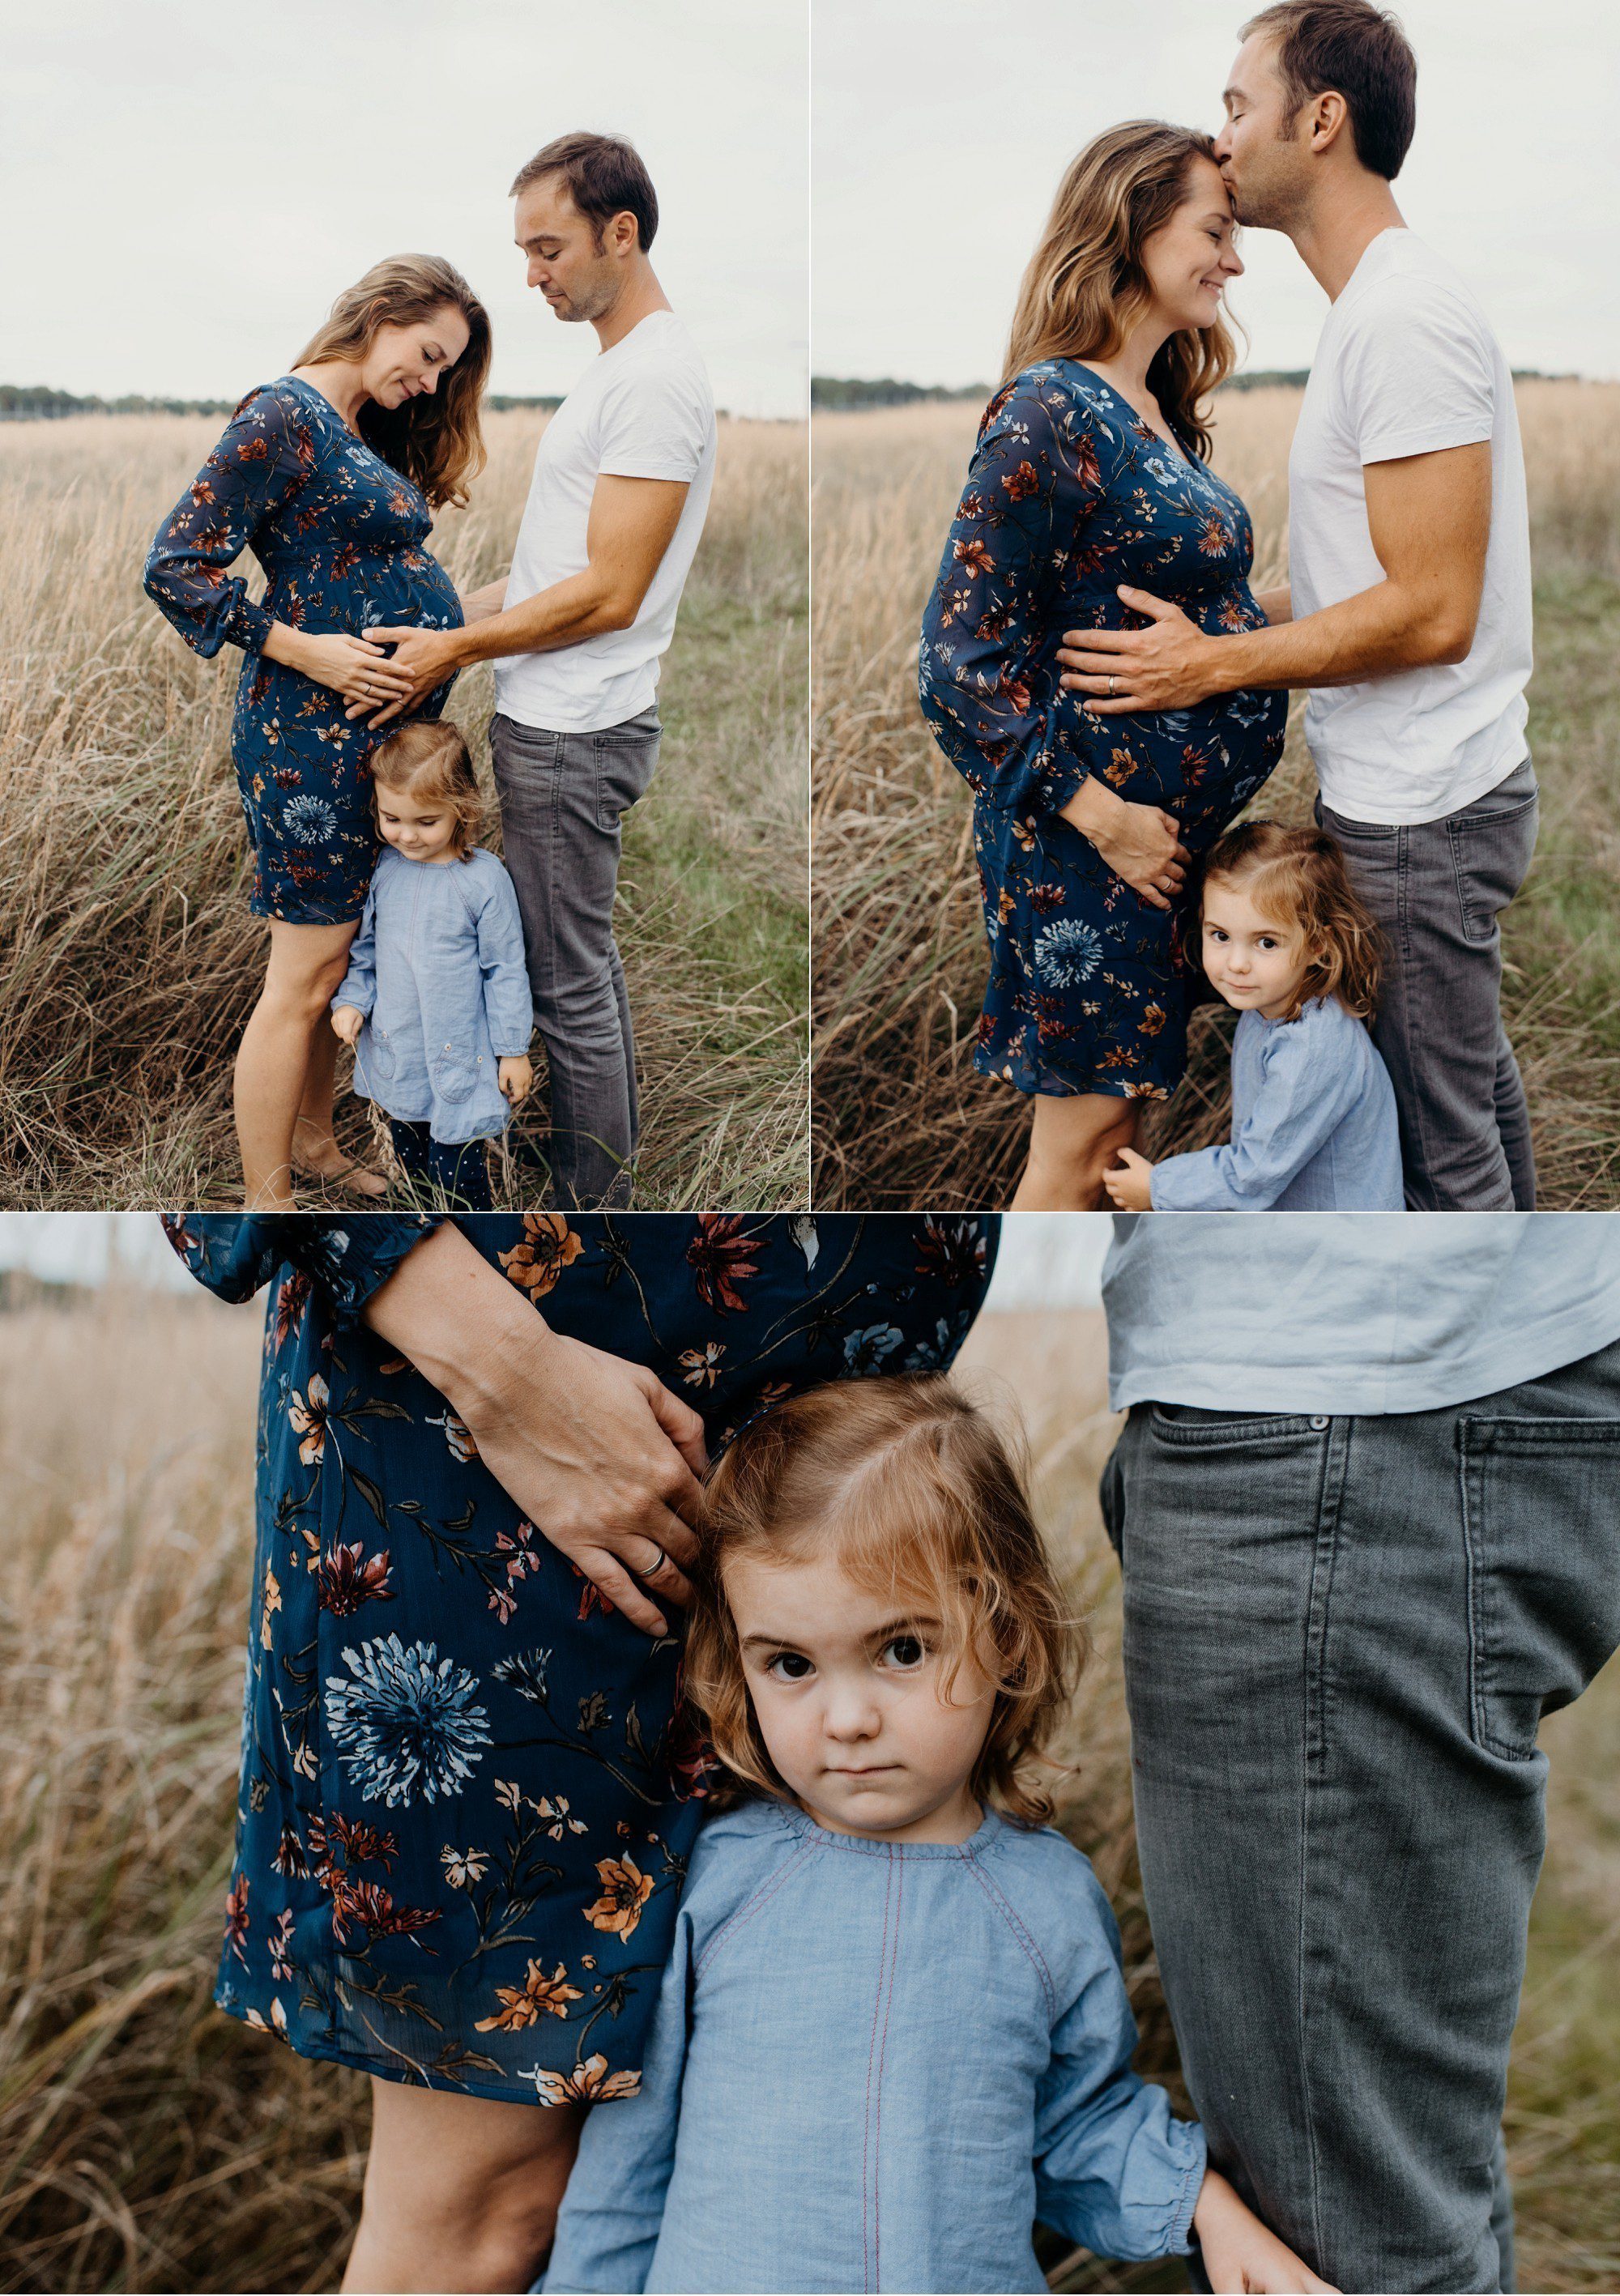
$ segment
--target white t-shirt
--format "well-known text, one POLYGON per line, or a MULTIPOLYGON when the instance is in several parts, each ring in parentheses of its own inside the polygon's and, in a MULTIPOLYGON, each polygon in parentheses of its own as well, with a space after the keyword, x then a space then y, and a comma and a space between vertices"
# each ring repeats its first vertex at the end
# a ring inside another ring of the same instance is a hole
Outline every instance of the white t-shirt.
POLYGON ((518 723, 547 731, 598 731, 619 724, 649 708, 656 696, 660 659, 672 637, 681 593, 701 536, 711 491, 717 440, 713 396, 703 361, 686 327, 671 311, 654 311, 595 360, 547 423, 540 441, 505 597, 508 608, 586 569, 588 521, 596 481, 601 475, 687 482, 689 488, 678 524, 632 625, 557 650, 499 658, 495 664, 497 709, 518 723))
POLYGON ((1427 823, 1455 811, 1502 782, 1526 757, 1525 688, 1532 668, 1531 586, 1525 480, 1509 368, 1480 307, 1457 272, 1408 230, 1389 228, 1371 242, 1326 319, 1289 455, 1292 611, 1299 619, 1371 587, 1385 578, 1368 529, 1362 465, 1489 440, 1492 453, 1492 511, 1483 594, 1475 639, 1467 659, 1310 693, 1304 728, 1326 806, 1352 819, 1387 824, 1427 823))

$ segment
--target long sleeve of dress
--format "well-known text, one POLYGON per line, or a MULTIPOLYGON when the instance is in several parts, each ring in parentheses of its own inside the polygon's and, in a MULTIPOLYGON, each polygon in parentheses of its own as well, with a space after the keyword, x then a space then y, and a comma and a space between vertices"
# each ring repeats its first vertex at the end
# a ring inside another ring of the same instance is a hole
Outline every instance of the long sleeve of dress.
POLYGON ((596 2106, 588 2115, 561 2209, 549 2265, 540 2286, 548 2296, 574 2292, 613 2292, 615 2296, 637 2296, 646 2287, 661 2228, 674 2161, 687 2046, 694 1948, 692 1915, 683 1908, 678 1919, 674 1949, 666 1968, 638 2088, 633 2095, 596 2106))
POLYGON ((351 1006, 367 1016, 373 1012, 376 995, 376 898, 374 887, 367 895, 360 922, 349 953, 348 968, 343 980, 331 1002, 333 1011, 341 1005, 351 1006))
POLYGON ((997 808, 1028 817, 1057 811, 1090 775, 1078 697, 1062 692, 1053 621, 1060 603, 1063 569, 1072 561, 1089 504, 1101 496, 1101 479, 1091 416, 1083 404, 1051 383, 1024 376, 988 409, 925 618, 919 656, 919 700, 942 749, 981 798, 997 808))
POLYGON ((160 1216, 169 1240, 193 1275, 227 1301, 244 1302, 288 1265, 302 1271, 329 1297, 339 1322, 351 1322, 407 1254, 440 1222, 439 1216, 365 1213, 353 1218, 300 1214, 205 1214, 191 1212, 160 1216))
POLYGON ((477 918, 477 946, 483 986, 484 1006, 492 1047, 498 1058, 518 1057, 528 1052, 533 1030, 533 1007, 523 940, 522 919, 514 887, 504 868, 491 874, 477 918))
POLYGON ((1363 1087, 1361 1078, 1341 1060, 1330 1058, 1334 1040, 1303 1020, 1272 1028, 1262 1052, 1259 1086, 1230 1142, 1167 1159, 1154 1168, 1149 1186, 1153 1209, 1166 1210, 1261 1210, 1271 1207, 1309 1160, 1318 1153, 1356 1104, 1363 1087))
POLYGON ((1139 2037, 1118 1958, 1118 1931, 1100 1890, 1096 1890, 1098 1913, 1112 1952, 1092 1956, 1053 2031, 1051 2061, 1036 2101, 1036 2210, 1039 2219, 1103 2257, 1144 2259, 1189 2251, 1191 2219, 1207 2163, 1202 2128, 1173 2118, 1165 2091, 1141 2080, 1130 2067, 1139 2037))
POLYGON ((287 504, 308 474, 313 445, 294 403, 273 388, 263 388, 244 399, 193 481, 158 530, 146 561, 144 587, 188 645, 201 657, 212 658, 227 640, 251 652, 261 652, 275 619, 248 598, 245 581, 226 572, 267 519, 287 504))

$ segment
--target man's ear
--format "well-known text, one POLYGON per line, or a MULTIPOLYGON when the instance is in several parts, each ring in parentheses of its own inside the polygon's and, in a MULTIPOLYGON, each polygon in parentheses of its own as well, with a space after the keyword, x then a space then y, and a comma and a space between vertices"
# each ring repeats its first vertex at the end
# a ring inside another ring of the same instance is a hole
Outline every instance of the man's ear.
POLYGON ((1335 91, 1325 91, 1310 100, 1304 108, 1311 150, 1319 156, 1340 145, 1342 137, 1349 136, 1353 149, 1353 136, 1350 127, 1348 107, 1343 95, 1335 91))

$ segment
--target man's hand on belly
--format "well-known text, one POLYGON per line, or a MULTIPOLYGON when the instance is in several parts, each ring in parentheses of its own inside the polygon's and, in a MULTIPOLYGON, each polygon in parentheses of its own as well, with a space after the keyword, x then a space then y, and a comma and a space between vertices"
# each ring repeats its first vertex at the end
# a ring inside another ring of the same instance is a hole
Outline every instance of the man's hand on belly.
MULTIPOLYGON (((363 633, 372 642, 395 644, 390 665, 408 674, 411 687, 368 719, 372 728, 382 727, 417 705, 459 667, 458 632, 425 630, 412 627, 379 627, 363 633)), ((370 704, 352 704, 345 713, 349 718, 368 715, 370 704)))
POLYGON ((1151 618, 1147 629, 1066 631, 1057 659, 1064 666, 1063 688, 1088 696, 1085 707, 1095 715, 1137 714, 1183 708, 1226 689, 1228 682, 1219 675, 1214 656, 1224 641, 1208 636, 1180 608, 1138 589, 1121 585, 1116 594, 1131 611, 1151 618))

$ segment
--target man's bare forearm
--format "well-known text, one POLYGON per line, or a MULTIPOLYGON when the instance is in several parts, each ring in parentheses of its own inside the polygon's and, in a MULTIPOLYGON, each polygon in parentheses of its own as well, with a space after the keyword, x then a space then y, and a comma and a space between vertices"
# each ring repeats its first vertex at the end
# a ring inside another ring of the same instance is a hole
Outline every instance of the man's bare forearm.
POLYGON ((448 635, 456 667, 521 654, 561 650, 595 636, 626 627, 635 615, 618 590, 590 567, 513 606, 448 635))
POLYGON ((1465 658, 1471 637, 1439 603, 1414 597, 1387 579, 1352 597, 1299 619, 1270 623, 1264 629, 1210 638, 1204 651, 1213 692, 1229 692, 1249 687, 1316 688, 1328 687, 1465 658))

